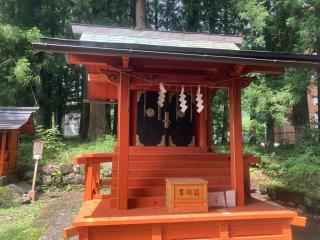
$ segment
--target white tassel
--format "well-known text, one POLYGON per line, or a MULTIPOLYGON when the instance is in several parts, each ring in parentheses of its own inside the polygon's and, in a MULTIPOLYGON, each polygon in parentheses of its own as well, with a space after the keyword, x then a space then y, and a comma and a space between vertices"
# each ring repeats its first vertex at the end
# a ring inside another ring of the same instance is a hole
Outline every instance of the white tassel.
POLYGON ((201 94, 201 90, 200 86, 198 86, 198 90, 196 96, 197 105, 196 103, 197 108, 197 112, 200 113, 201 113, 204 108, 203 104, 203 100, 202 99, 203 95, 201 94))
POLYGON ((178 105, 182 108, 180 109, 182 113, 183 111, 183 113, 187 110, 188 106, 185 104, 187 103, 186 99, 186 95, 184 93, 184 88, 183 85, 179 96, 181 97, 179 97, 180 105, 178 105))
POLYGON ((164 105, 165 97, 165 93, 167 92, 163 84, 162 83, 161 81, 159 88, 160 88, 158 100, 157 102, 160 107, 162 108, 164 105))

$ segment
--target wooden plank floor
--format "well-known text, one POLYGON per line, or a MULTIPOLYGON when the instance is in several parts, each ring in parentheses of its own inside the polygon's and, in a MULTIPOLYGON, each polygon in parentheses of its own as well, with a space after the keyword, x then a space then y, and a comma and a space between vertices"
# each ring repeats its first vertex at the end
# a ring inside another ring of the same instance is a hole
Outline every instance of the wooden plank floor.
POLYGON ((208 213, 182 214, 169 214, 163 207, 138 208, 126 210, 120 210, 110 209, 110 199, 100 199, 98 200, 91 200, 84 203, 76 218, 73 223, 73 227, 90 226, 100 226, 123 225, 154 223, 165 223, 188 222, 215 221, 245 220, 252 219, 291 218, 297 217, 297 213, 278 206, 271 205, 271 204, 256 200, 251 200, 246 206, 231 208, 211 208, 208 213))

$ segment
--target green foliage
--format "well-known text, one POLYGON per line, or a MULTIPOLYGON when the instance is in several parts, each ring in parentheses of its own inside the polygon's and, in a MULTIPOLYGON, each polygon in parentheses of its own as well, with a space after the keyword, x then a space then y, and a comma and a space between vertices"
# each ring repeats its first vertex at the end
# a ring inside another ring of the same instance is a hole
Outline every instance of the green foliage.
POLYGON ((43 156, 45 157, 42 161, 49 163, 55 162, 56 163, 68 162, 72 161, 73 158, 80 155, 84 153, 97 152, 108 152, 113 150, 116 140, 115 142, 115 137, 112 135, 105 135, 103 138, 95 140, 90 141, 88 140, 83 140, 76 138, 67 139, 63 139, 63 144, 65 144, 64 148, 61 151, 57 152, 53 155, 43 156))
MULTIPOLYGON (((10 60, 5 70, 0 72, 0 105, 34 105, 34 95, 42 109, 39 121, 45 128, 51 128, 53 118, 54 124, 62 126, 62 115, 71 111, 81 111, 81 100, 83 96, 83 69, 78 66, 69 66, 62 55, 54 54, 32 53, 30 42, 38 40, 41 34, 54 37, 73 37, 69 26, 71 22, 129 27, 135 27, 135 1, 116 0, 105 1, 69 0, 42 1, 30 0, 5 1, 0 8, 0 63, 10 60), (70 106, 69 102, 76 103, 70 106)), ((284 0, 280 1, 248 0, 240 1, 232 0, 204 1, 184 0, 147 0, 147 25, 160 30, 206 32, 221 34, 243 34, 245 41, 243 47, 247 49, 253 49, 296 52, 319 52, 320 4, 315 0, 284 0)), ((258 138, 265 128, 266 119, 271 119, 276 123, 282 124, 289 119, 285 112, 285 107, 300 106, 301 98, 297 97, 306 88, 309 78, 297 71, 292 71, 283 78, 275 78, 271 79, 261 75, 257 84, 246 91, 245 109, 250 109, 248 126, 249 136, 253 129, 257 129, 258 138), (279 87, 276 82, 281 82, 279 87), (259 97, 263 98, 260 103, 259 97)), ((217 109, 216 117, 221 118, 222 110, 217 109)))
POLYGON ((25 86, 32 82, 32 70, 31 70, 29 61, 25 58, 20 58, 22 59, 19 59, 13 72, 15 77, 19 84, 20 84, 23 86, 25 86))
POLYGON ((44 141, 44 149, 53 152, 60 151, 64 146, 64 145, 61 141, 62 136, 59 130, 58 131, 58 126, 54 127, 50 129, 43 129, 42 126, 38 126, 36 131, 37 135, 37 137, 44 141))
POLYGON ((212 129, 213 127, 213 142, 216 144, 227 144, 229 138, 228 134, 229 128, 229 121, 228 100, 228 91, 225 89, 220 89, 216 91, 211 107, 212 113, 212 118, 215 120, 211 123, 213 124, 212 129))
POLYGON ((0 187, 0 207, 11 207, 19 204, 15 200, 12 192, 8 186, 3 186, 5 187, 0 187))
POLYGON ((31 48, 31 42, 39 39, 41 34, 38 29, 32 28, 25 30, 19 27, 8 24, 0 24, 0 101, 0 105, 10 105, 32 104, 33 98, 31 88, 35 87, 39 80, 36 73, 38 69, 37 63, 33 60, 34 58, 31 48))
POLYGON ((265 139, 266 125, 267 120, 270 116, 272 118, 275 124, 281 126, 288 121, 288 109, 294 102, 294 98, 292 93, 286 83, 286 79, 282 77, 267 77, 264 75, 260 74, 256 75, 257 81, 251 84, 245 89, 243 97, 243 108, 249 116, 248 123, 247 121, 248 127, 244 133, 249 136, 254 133, 250 130, 254 129, 256 137, 259 142, 264 142, 265 139))
MULTIPOLYGON (((43 152, 43 157, 40 162, 41 166, 42 165, 53 163, 63 163, 72 162, 74 157, 78 156, 84 153, 97 152, 105 152, 112 151, 116 142, 114 136, 110 135, 106 135, 106 136, 100 139, 90 141, 88 140, 83 140, 79 138, 60 138, 50 137, 50 141, 54 143, 51 143, 56 146, 58 143, 58 147, 50 147, 49 149, 46 147, 43 152), (53 141, 51 139, 59 139, 53 141)), ((33 146, 32 142, 33 138, 29 137, 25 137, 20 140, 20 145, 18 161, 18 168, 20 172, 24 172, 27 170, 32 170, 34 165, 34 161, 32 159, 32 150, 33 146)), ((48 146, 47 144, 44 146, 48 146)), ((59 173, 56 174, 59 175, 59 173)))
POLYGON ((264 32, 266 27, 266 20, 269 14, 266 8, 263 4, 263 1, 255 0, 245 0, 240 3, 240 7, 241 11, 239 14, 240 18, 244 25, 245 43, 245 47, 250 49, 255 48, 260 48, 265 46, 264 32))
POLYGON ((311 194, 311 193, 320 197, 320 161, 319 157, 320 153, 320 149, 318 143, 312 139, 301 142, 295 146, 293 145, 281 145, 277 148, 267 149, 262 149, 257 147, 247 146, 247 151, 255 154, 261 156, 261 162, 258 166, 273 179, 285 187, 292 190, 306 194, 311 194))

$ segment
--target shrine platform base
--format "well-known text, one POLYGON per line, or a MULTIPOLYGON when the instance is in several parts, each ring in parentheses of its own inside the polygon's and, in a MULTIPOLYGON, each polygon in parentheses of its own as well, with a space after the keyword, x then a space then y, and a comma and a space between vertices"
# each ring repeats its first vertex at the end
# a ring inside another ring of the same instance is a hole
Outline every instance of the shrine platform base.
POLYGON ((246 206, 231 208, 211 208, 208 213, 188 214, 169 214, 164 207, 144 208, 139 208, 127 210, 118 210, 110 209, 110 203, 109 199, 94 200, 86 201, 79 212, 71 227, 64 230, 64 238, 74 235, 79 235, 81 240, 143 240, 210 240, 214 239, 231 240, 291 240, 291 225, 296 225, 303 226, 305 223, 305 218, 298 217, 296 212, 253 199, 246 206))

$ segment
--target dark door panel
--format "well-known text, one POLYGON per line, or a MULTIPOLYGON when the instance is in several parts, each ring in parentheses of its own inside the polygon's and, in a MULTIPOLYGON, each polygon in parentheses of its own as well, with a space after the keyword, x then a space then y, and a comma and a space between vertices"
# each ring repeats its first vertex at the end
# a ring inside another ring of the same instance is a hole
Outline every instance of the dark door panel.
MULTIPOLYGON (((145 92, 138 92, 137 97, 137 145, 150 146, 164 145, 163 140, 165 134, 164 127, 163 123, 158 118, 158 106, 157 101, 158 97, 158 93, 154 92, 148 91, 145 97, 145 92)), ((162 117, 164 111, 161 109, 160 113, 160 117, 162 117)))
POLYGON ((185 113, 182 113, 179 106, 180 102, 178 101, 179 97, 179 93, 166 93, 165 105, 161 108, 159 108, 157 103, 158 99, 158 92, 147 91, 146 94, 140 91, 137 95, 137 145, 150 146, 194 146, 195 125, 194 116, 194 104, 191 108, 191 99, 190 95, 187 95, 187 104, 188 108, 185 113), (166 120, 168 124, 164 124, 166 120))

